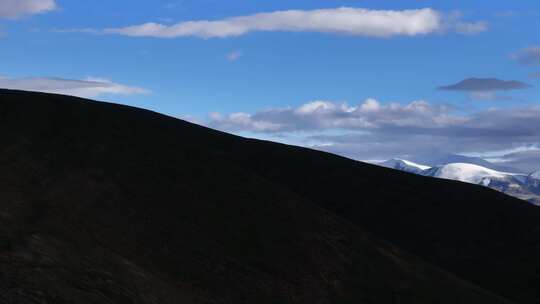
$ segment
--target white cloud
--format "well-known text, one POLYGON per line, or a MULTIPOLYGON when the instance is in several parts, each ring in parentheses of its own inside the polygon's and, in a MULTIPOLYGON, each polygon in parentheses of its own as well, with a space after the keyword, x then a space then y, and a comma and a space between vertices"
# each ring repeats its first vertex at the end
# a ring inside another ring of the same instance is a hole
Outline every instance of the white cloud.
MULTIPOLYGON (((283 31, 292 32, 310 32, 333 33, 361 36, 377 37, 410 36, 424 35, 444 30, 447 26, 444 14, 430 8, 407 10, 374 10, 358 8, 343 7, 334 9, 296 10, 279 11, 243 16, 232 17, 220 20, 208 21, 210 20, 187 21, 171 25, 167 25, 156 23, 148 23, 120 28, 104 29, 104 33, 141 37, 171 38, 182 37, 217 38, 236 37, 252 32, 264 31, 269 32, 283 31)), ((459 28, 463 31, 470 33, 483 29, 483 24, 460 22, 459 28)), ((453 18, 449 22, 459 22, 453 18)))
MULTIPOLYGON (((345 103, 318 100, 294 107, 264 110, 253 113, 238 113, 227 115, 213 114, 205 124, 210 127, 247 136, 301 145, 334 153, 357 159, 386 159, 394 157, 407 158, 420 155, 437 155, 471 153, 483 153, 491 151, 499 151, 531 146, 540 147, 540 106, 531 106, 516 108, 492 108, 467 114, 455 112, 451 108, 422 101, 414 101, 407 104, 383 103, 373 99, 368 99, 356 105, 352 106, 345 103)), ((540 152, 528 158, 520 157, 521 167, 534 165, 539 170, 540 152)))
POLYGON ((316 100, 318 101, 313 101, 302 105, 293 111, 295 113, 303 116, 315 114, 319 113, 320 114, 338 111, 347 111, 349 108, 344 104, 339 105, 339 104, 327 101, 316 100))
POLYGON ((94 98, 102 95, 115 94, 125 95, 138 94, 145 94, 150 92, 145 89, 116 83, 106 79, 89 77, 83 80, 77 80, 57 78, 21 78, 17 79, 11 78, 0 78, 0 88, 19 90, 36 91, 40 92, 53 93, 76 96, 88 98, 94 98))
POLYGON ((0 18, 17 18, 26 15, 30 15, 42 13, 56 9, 57 7, 55 0, 0 0, 0 18))
POLYGON ((340 103, 328 101, 312 101, 295 108, 273 109, 261 111, 254 114, 240 113, 235 113, 225 116, 214 113, 210 118, 209 126, 228 131, 277 132, 306 131, 336 129, 351 129, 355 130, 380 128, 385 126, 406 127, 419 127, 428 125, 434 127, 461 123, 464 118, 448 116, 448 111, 445 107, 431 105, 424 101, 414 101, 405 105, 395 103, 383 104, 374 99, 368 99, 356 106, 350 106, 345 103, 340 103))
POLYGON ((229 61, 235 61, 243 57, 243 53, 240 51, 236 50, 231 52, 226 55, 226 59, 229 61))
POLYGON ((380 110, 380 103, 376 100, 371 98, 369 99, 368 99, 363 103, 360 106, 361 110, 362 110, 365 112, 372 112, 380 110))
POLYGON ((258 132, 270 132, 279 131, 281 127, 280 125, 275 123, 253 119, 250 114, 240 112, 229 115, 225 117, 218 113, 210 113, 212 123, 218 125, 225 129, 246 130, 258 132))

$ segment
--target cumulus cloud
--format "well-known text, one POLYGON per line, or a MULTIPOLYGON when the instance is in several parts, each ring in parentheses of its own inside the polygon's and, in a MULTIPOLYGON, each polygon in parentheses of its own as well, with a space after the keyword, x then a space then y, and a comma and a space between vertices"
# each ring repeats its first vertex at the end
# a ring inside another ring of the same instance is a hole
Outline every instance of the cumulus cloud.
MULTIPOLYGON (((356 132, 349 130, 343 134, 314 134, 309 137, 309 141, 317 141, 325 144, 311 146, 314 148, 358 159, 386 159, 396 157, 414 159, 428 155, 434 156, 452 153, 462 154, 473 153, 487 153, 540 145, 540 106, 510 109, 495 109, 484 111, 465 117, 459 117, 461 123, 436 127, 429 125, 409 127, 397 127, 390 125, 364 132, 356 132)), ((503 165, 532 171, 540 169, 538 154, 522 152, 503 157, 500 161, 503 165)))
POLYGON ((523 89, 530 88, 530 85, 520 81, 510 80, 508 81, 495 78, 469 78, 459 82, 455 84, 450 85, 442 86, 438 88, 439 90, 454 91, 477 92, 484 92, 503 91, 523 89))
POLYGON ((42 13, 56 9, 57 7, 55 0, 2 0, 0 3, 0 18, 17 18, 26 15, 30 15, 42 13))
POLYGON ((219 20, 209 20, 187 21, 171 25, 166 25, 158 23, 148 23, 120 28, 112 28, 102 31, 105 33, 141 37, 171 38, 182 37, 217 38, 236 37, 252 32, 309 32, 332 33, 360 36, 378 37, 409 36, 423 35, 442 31, 447 28, 451 28, 459 32, 473 33, 482 31, 486 26, 485 24, 460 22, 449 26, 444 14, 430 8, 407 10, 375 10, 346 7, 331 9, 301 10, 288 10, 233 17, 219 20))
POLYGON ((446 107, 431 105, 424 101, 414 101, 405 105, 395 103, 383 104, 374 99, 368 99, 356 106, 350 106, 344 103, 325 101, 313 101, 294 108, 271 109, 258 112, 254 114, 240 113, 235 113, 224 116, 220 114, 212 114, 209 126, 219 129, 231 131, 278 132, 307 131, 331 129, 376 129, 384 126, 405 127, 410 127, 426 125, 439 126, 462 122, 461 118, 448 116, 446 107))
POLYGON ((129 86, 113 82, 106 79, 89 77, 83 80, 79 80, 56 78, 0 78, 0 88, 19 90, 36 91, 40 92, 53 93, 76 96, 88 98, 94 98, 102 95, 115 94, 125 95, 150 93, 148 90, 138 87, 129 86))
POLYGON ((540 65, 540 46, 536 46, 534 47, 530 47, 522 50, 512 55, 511 57, 521 63, 525 65, 540 65))
MULTIPOLYGON (((345 103, 325 101, 314 101, 295 107, 264 110, 252 114, 238 113, 227 115, 213 113, 206 125, 213 128, 260 138, 298 144, 358 159, 385 159, 394 157, 411 158, 420 155, 445 155, 451 153, 473 153, 506 150, 525 146, 540 145, 540 106, 533 106, 509 109, 490 109, 467 115, 457 113, 451 108, 422 101, 414 101, 407 104, 382 103, 374 99, 368 99, 355 106, 350 106, 345 103)), ((540 162, 535 165, 540 169, 540 162)))

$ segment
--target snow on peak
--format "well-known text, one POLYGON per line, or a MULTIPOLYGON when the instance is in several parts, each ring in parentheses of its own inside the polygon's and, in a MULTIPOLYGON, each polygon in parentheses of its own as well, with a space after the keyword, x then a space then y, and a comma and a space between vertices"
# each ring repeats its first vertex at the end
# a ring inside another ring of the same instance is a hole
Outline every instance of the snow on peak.
POLYGON ((452 163, 431 167, 426 166, 402 159, 392 159, 381 163, 378 163, 378 165, 412 173, 432 177, 453 180, 485 186, 521 199, 540 206, 540 171, 534 172, 529 175, 517 173, 502 172, 471 163, 452 163))
POLYGON ((401 159, 392 159, 379 164, 386 167, 400 170, 413 173, 419 173, 430 168, 431 167, 419 164, 409 161, 401 159))
POLYGON ((415 163, 411 161, 403 160, 399 160, 401 161, 408 166, 410 166, 418 168, 422 170, 426 170, 430 168, 430 166, 423 165, 416 163, 415 163))
POLYGON ((500 172, 473 164, 463 163, 454 163, 446 165, 437 167, 434 168, 433 172, 427 172, 430 176, 447 179, 457 180, 459 181, 477 184, 484 183, 489 179, 494 178, 504 178, 512 174, 500 172))

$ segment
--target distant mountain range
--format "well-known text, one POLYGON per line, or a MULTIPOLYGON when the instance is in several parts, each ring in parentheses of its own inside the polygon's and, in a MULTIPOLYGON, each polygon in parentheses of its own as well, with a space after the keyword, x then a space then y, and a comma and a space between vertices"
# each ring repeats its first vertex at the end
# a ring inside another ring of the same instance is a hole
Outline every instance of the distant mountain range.
MULTIPOLYGON (((540 205, 540 171, 534 172, 529 174, 505 172, 486 167, 477 164, 460 162, 452 163, 445 163, 433 166, 419 164, 411 161, 400 159, 392 159, 378 164, 386 167, 412 173, 431 177, 447 179, 485 186, 524 200, 536 205, 540 205)), ((482 163, 489 166, 494 164, 492 164, 484 160, 472 158, 478 163, 482 163)), ((460 158, 455 156, 454 159, 467 159, 467 157, 460 158)))
POLYGON ((431 167, 445 165, 455 163, 465 163, 477 165, 494 170, 504 172, 526 173, 530 173, 517 168, 502 165, 491 162, 479 157, 474 157, 456 154, 444 154, 442 155, 436 154, 434 155, 421 155, 410 160, 414 161, 414 162, 423 164, 431 167))

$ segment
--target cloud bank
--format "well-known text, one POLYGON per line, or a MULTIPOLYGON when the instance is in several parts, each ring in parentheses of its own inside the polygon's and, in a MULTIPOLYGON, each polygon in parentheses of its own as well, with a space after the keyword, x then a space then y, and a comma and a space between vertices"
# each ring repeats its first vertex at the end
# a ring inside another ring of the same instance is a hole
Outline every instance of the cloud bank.
POLYGON ((459 123, 463 119, 448 117, 446 108, 442 106, 433 106, 424 101, 415 101, 405 105, 394 103, 383 105, 374 99, 368 99, 357 106, 349 106, 345 103, 339 103, 327 101, 315 101, 304 104, 296 108, 272 109, 258 112, 252 115, 245 113, 235 113, 224 116, 218 113, 211 114, 210 127, 230 131, 279 132, 311 131, 316 130, 339 129, 350 129, 355 130, 380 128, 384 126, 405 127, 419 127, 424 125, 439 126, 455 123, 459 123))
POLYGON ((0 18, 17 18, 26 15, 32 15, 42 13, 56 9, 57 7, 55 0, 0 0, 0 18))
MULTIPOLYGON (((485 110, 468 115, 457 113, 451 108, 422 101, 416 101, 406 104, 388 103, 384 104, 374 99, 369 99, 355 106, 350 106, 344 103, 325 101, 314 101, 293 108, 271 109, 254 113, 212 114, 206 125, 213 128, 250 136, 306 146, 363 160, 380 160, 394 157, 411 158, 421 154, 445 155, 451 153, 471 153, 499 151, 528 146, 540 146, 540 106, 533 106, 509 109, 495 109, 485 110)), ((528 163, 531 168, 540 169, 538 163, 528 163)), ((526 160, 513 159, 513 162, 523 164, 526 160)))
POLYGON ((343 7, 332 9, 302 10, 289 10, 234 17, 214 21, 204 20, 183 22, 172 25, 167 25, 156 23, 148 23, 120 28, 112 28, 104 30, 104 33, 138 37, 173 38, 181 37, 218 38, 237 37, 252 32, 309 32, 330 33, 383 38, 398 36, 411 36, 424 35, 442 31, 449 28, 457 32, 471 34, 487 30, 487 25, 482 22, 469 23, 460 21, 447 20, 443 14, 431 8, 408 10, 373 10, 358 8, 343 7))
POLYGON ((102 95, 115 94, 125 95, 140 94, 145 94, 150 92, 145 89, 116 83, 106 79, 89 77, 83 80, 79 80, 56 78, 21 78, 17 79, 9 78, 0 78, 0 88, 19 90, 34 91, 69 95, 87 98, 94 98, 102 95))

